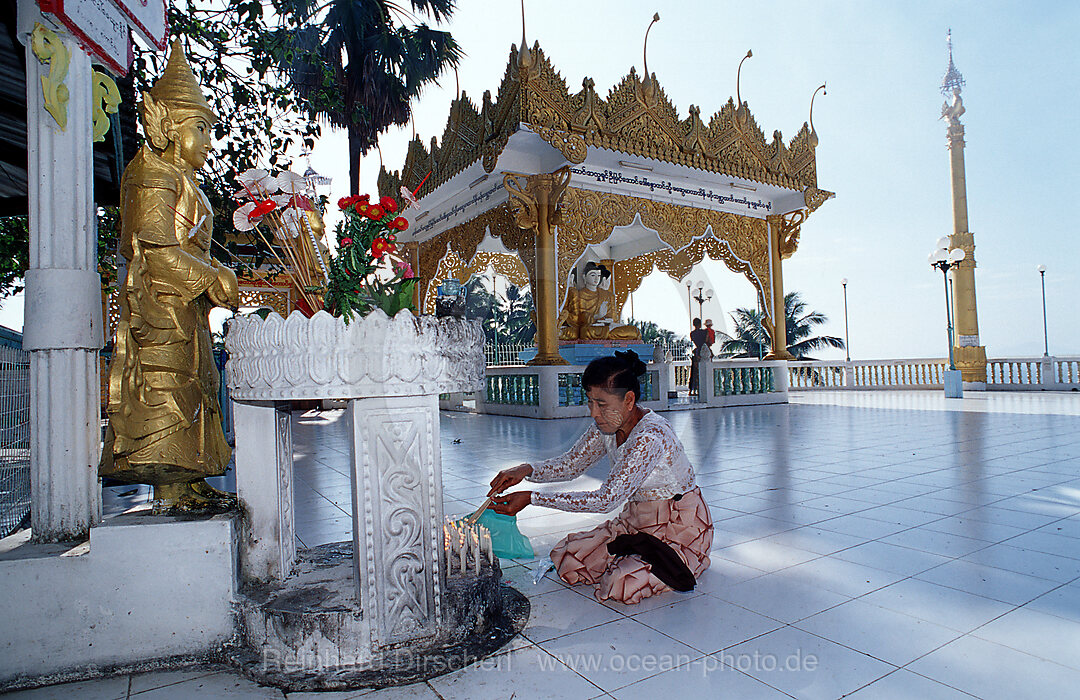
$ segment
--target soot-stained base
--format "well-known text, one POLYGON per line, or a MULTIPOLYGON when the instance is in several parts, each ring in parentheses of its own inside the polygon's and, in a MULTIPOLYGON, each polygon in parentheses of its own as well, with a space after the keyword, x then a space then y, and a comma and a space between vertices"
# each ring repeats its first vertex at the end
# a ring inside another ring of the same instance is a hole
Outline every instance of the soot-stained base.
POLYGON ((246 586, 240 593, 238 611, 242 644, 230 654, 233 662, 251 679, 289 691, 332 690, 403 685, 420 681, 462 668, 494 653, 525 627, 531 610, 527 597, 501 581, 499 565, 484 566, 479 576, 448 575, 442 598, 442 624, 439 632, 428 638, 387 648, 371 649, 363 609, 357 599, 351 542, 321 545, 299 552, 296 572, 283 584, 246 586))

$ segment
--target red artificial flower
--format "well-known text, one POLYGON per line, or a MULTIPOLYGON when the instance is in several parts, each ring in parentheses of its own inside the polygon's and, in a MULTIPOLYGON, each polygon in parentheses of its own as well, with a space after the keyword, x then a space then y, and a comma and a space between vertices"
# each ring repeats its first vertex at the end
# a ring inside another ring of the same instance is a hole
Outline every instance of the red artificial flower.
POLYGON ((396 229, 399 231, 405 231, 409 225, 407 220, 403 217, 397 217, 388 224, 389 227, 396 229))
POLYGON ((390 213, 393 213, 397 211, 397 203, 391 196, 385 196, 380 199, 379 205, 385 210, 390 213))
POLYGON ((357 203, 355 209, 358 214, 363 215, 367 215, 368 211, 371 208, 365 203, 361 202, 357 203))
POLYGON ((261 218, 272 211, 277 208, 277 204, 271 199, 267 199, 257 203, 257 204, 248 215, 248 220, 253 220, 261 218))
POLYGON ((351 245, 353 242, 352 238, 348 237, 346 237, 341 239, 340 243, 344 246, 351 245))
POLYGON ((315 211, 313 204, 310 199, 302 195, 293 195, 288 204, 288 205, 304 211, 315 211))
POLYGON ((378 205, 372 205, 367 208, 366 215, 370 218, 374 220, 380 220, 385 216, 383 209, 378 205))
POLYGON ((371 254, 377 259, 381 259, 388 253, 393 253, 396 249, 394 244, 381 237, 376 237, 371 244, 371 254))
POLYGON ((339 209, 344 210, 348 208, 352 203, 351 197, 344 197, 339 199, 338 203, 339 209))

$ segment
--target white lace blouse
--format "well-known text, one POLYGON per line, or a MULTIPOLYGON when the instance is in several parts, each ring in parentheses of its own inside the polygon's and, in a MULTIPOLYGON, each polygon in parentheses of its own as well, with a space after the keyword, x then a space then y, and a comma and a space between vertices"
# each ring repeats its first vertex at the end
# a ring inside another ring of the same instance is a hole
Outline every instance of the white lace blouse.
POLYGON ((569 451, 560 456, 532 464, 533 471, 527 480, 537 483, 568 481, 578 477, 604 455, 611 456, 612 467, 606 480, 597 490, 585 492, 532 492, 532 504, 573 512, 610 512, 626 500, 639 501, 668 499, 691 490, 695 484, 693 469, 670 423, 652 411, 647 411, 631 431, 621 446, 616 446, 616 436, 604 434, 593 424, 569 451))

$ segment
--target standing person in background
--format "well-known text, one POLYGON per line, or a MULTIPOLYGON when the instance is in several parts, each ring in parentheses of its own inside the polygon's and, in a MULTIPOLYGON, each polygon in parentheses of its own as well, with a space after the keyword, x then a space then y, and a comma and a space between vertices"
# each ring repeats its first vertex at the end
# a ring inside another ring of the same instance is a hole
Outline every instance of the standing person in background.
POLYGON ((701 350, 707 340, 707 333, 702 327, 702 322, 700 318, 694 318, 692 322, 694 330, 690 334, 690 339, 693 344, 693 349, 691 361, 691 370, 689 384, 689 395, 699 395, 699 370, 698 361, 701 354, 701 350))
POLYGON ((716 339, 716 335, 713 327, 713 323, 712 319, 705 319, 705 328, 707 336, 706 343, 710 350, 710 354, 716 339))

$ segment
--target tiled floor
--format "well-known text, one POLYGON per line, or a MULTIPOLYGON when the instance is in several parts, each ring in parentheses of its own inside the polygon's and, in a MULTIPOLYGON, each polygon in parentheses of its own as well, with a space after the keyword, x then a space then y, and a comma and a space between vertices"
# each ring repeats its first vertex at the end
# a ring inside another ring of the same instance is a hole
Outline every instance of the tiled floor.
MULTIPOLYGON (((948 402, 937 393, 798 393, 788 405, 667 413, 688 450, 717 523, 712 565, 694 592, 651 598, 636 606, 596 603, 588 588, 568 588, 550 576, 534 587, 528 561, 504 561, 506 577, 532 599, 533 614, 523 636, 498 657, 424 684, 370 693, 289 694, 288 698, 653 698, 674 690, 685 697, 754 698, 1053 698, 1078 697, 1080 669, 1080 396, 1065 394, 982 394, 948 402)), ((487 482, 498 468, 549 455, 568 446, 587 424, 585 419, 550 421, 444 413, 441 421, 446 514, 466 514, 482 500, 487 482)), ((305 546, 349 538, 350 497, 344 460, 347 447, 337 413, 300 415, 296 428, 298 536, 305 546)), ((149 674, 29 691, 11 697, 148 698, 282 698, 280 691, 258 687, 226 669, 149 674)), ((519 516, 520 527, 541 554, 565 532, 587 528, 602 518, 529 508, 519 516)), ((581 479, 583 489, 603 478, 602 466, 581 479)))

